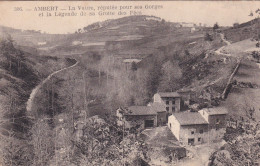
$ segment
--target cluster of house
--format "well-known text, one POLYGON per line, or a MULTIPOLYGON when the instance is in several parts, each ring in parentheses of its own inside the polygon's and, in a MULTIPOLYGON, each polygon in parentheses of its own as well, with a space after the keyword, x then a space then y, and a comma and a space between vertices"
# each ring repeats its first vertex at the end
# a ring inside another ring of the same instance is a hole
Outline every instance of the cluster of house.
POLYGON ((118 118, 118 125, 123 125, 127 128, 135 127, 139 127, 144 129, 159 126, 167 125, 178 141, 184 144, 188 144, 193 145, 220 140, 221 140, 225 132, 226 124, 226 116, 228 112, 225 108, 221 107, 209 108, 205 108, 196 112, 188 111, 190 110, 184 111, 182 109, 183 106, 189 104, 190 97, 188 92, 160 92, 155 94, 153 98, 153 102, 148 104, 147 106, 132 106, 124 108, 120 108, 116 111, 116 115, 118 118))

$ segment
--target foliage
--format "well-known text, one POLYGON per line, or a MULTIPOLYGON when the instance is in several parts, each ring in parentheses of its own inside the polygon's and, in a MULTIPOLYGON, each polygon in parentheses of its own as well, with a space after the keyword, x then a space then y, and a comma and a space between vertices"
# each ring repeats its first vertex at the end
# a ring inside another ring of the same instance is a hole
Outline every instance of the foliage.
POLYGON ((162 78, 160 84, 159 91, 171 92, 175 91, 179 88, 178 83, 178 79, 179 81, 182 77, 182 71, 177 62, 174 63, 174 64, 170 61, 166 61, 162 66, 162 78))
POLYGON ((83 164, 92 165, 118 165, 129 164, 133 162, 137 157, 142 156, 143 143, 137 140, 135 134, 127 134, 121 127, 117 127, 113 124, 107 123, 99 119, 95 120, 95 119, 88 118, 88 119, 83 130, 83 135, 80 140, 75 142, 76 147, 74 148, 75 153, 73 160, 78 164, 85 165, 83 164))
POLYGON ((257 63, 258 62, 260 61, 260 53, 256 51, 253 51, 252 54, 251 54, 254 59, 256 59, 257 63))
POLYGON ((33 147, 34 153, 33 165, 39 166, 41 165, 43 166, 48 164, 54 153, 54 147, 53 132, 48 123, 44 120, 45 118, 43 117, 41 118, 35 122, 31 130, 32 138, 31 143, 33 147))
POLYGON ((213 29, 215 32, 218 28, 219 30, 219 26, 218 23, 215 23, 213 27, 213 29))
POLYGON ((220 151, 215 152, 211 157, 211 164, 212 166, 219 165, 216 163, 221 163, 225 165, 235 166, 236 165, 257 165, 258 160, 259 162, 260 147, 259 143, 260 137, 259 131, 260 127, 259 123, 251 120, 249 121, 240 121, 239 123, 240 125, 236 128, 231 127, 227 128, 227 131, 224 137, 227 142, 224 146, 222 146, 220 151))
POLYGON ((204 38, 206 42, 207 41, 213 41, 213 37, 208 33, 206 33, 204 38))
POLYGON ((233 27, 235 28, 239 26, 239 23, 235 22, 237 23, 233 23, 233 27))

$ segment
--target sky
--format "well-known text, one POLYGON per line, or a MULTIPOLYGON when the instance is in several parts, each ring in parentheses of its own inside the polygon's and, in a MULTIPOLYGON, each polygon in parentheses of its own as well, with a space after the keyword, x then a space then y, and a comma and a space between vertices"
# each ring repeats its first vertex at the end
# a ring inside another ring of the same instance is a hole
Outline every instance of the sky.
MULTIPOLYGON (((39 17, 40 11, 34 11, 35 7, 55 6, 59 7, 59 12, 69 12, 67 6, 83 6, 88 7, 92 6, 96 8, 99 6, 133 6, 140 5, 144 7, 147 5, 160 5, 164 8, 155 10, 153 9, 145 9, 141 10, 143 15, 152 15, 160 17, 167 21, 176 22, 189 22, 206 24, 210 26, 217 22, 222 26, 231 26, 234 22, 242 23, 250 20, 254 17, 249 17, 250 11, 254 11, 260 7, 260 1, 193 1, 134 1, 90 1, 50 1, 46 2, 38 1, 2 1, 0 4, 0 25, 26 30, 41 30, 42 32, 53 33, 72 33, 81 28, 95 22, 123 17, 118 15, 110 16, 98 15, 98 11, 96 10, 96 16, 88 16, 60 17, 56 16, 48 17, 39 17), (16 7, 21 7, 24 11, 14 11, 16 7), (61 11, 60 9, 67 9, 67 10, 61 11)), ((129 12, 131 10, 123 10, 129 12)))

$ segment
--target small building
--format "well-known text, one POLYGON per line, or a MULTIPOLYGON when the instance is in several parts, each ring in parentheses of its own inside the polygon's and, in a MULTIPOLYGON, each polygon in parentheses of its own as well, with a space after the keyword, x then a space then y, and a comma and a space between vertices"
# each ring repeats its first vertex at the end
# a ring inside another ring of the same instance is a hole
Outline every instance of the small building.
POLYGON ((131 69, 131 68, 133 64, 133 63, 137 64, 142 61, 142 59, 130 58, 126 59, 124 59, 123 62, 125 65, 125 69, 127 70, 131 69))
POLYGON ((191 28, 196 26, 197 25, 193 23, 189 23, 183 22, 179 24, 182 26, 180 27, 186 27, 191 28))
POLYGON ((183 143, 184 144, 195 145, 200 144, 204 142, 207 142, 208 122, 197 112, 181 112, 179 113, 174 113, 173 115, 169 116, 168 122, 168 126, 179 142, 183 143))
POLYGON ((165 125, 167 121, 165 105, 160 103, 151 103, 147 105, 149 106, 132 106, 125 108, 120 108, 116 111, 116 115, 118 118, 118 122, 116 123, 120 126, 122 126, 124 123, 125 121, 125 125, 128 129, 129 128, 137 126, 141 126, 141 128, 148 128, 152 127, 161 126, 165 125))
POLYGON ((182 103, 181 104, 181 108, 182 106, 182 104, 188 105, 190 105, 191 95, 192 91, 188 89, 184 90, 186 89, 181 89, 183 90, 178 90, 177 93, 179 93, 181 97, 181 102, 184 102, 182 103))
POLYGON ((128 128, 135 127, 148 128, 157 126, 157 112, 152 109, 151 107, 147 106, 131 106, 129 107, 124 108, 120 108, 116 111, 116 115, 118 118, 118 122, 116 123, 120 126, 124 125, 125 122, 125 127, 128 128))
POLYGON ((220 140, 223 136, 225 132, 226 128, 226 115, 228 114, 228 110, 224 107, 216 107, 212 108, 205 108, 199 111, 199 112, 204 119, 208 122, 209 126, 208 125, 209 131, 209 135, 211 136, 211 140, 220 140))
POLYGON ((196 31, 196 28, 195 27, 191 27, 190 32, 192 33, 196 31))
POLYGON ((170 116, 169 117, 168 122, 168 126, 177 139, 181 142, 185 144, 195 145, 200 144, 206 142, 212 142, 221 140, 223 138, 226 128, 226 116, 228 113, 227 109, 223 107, 217 107, 213 108, 205 108, 201 110, 198 112, 184 112, 174 113, 170 116))
POLYGON ((166 124, 167 122, 166 106, 164 103, 152 103, 147 106, 150 106, 156 113, 157 111, 157 126, 162 126, 166 124))
POLYGON ((180 107, 181 97, 179 93, 175 92, 159 92, 155 94, 153 98, 155 104, 156 103, 161 103, 165 104, 165 107, 168 115, 170 115, 175 112, 180 112, 180 107))

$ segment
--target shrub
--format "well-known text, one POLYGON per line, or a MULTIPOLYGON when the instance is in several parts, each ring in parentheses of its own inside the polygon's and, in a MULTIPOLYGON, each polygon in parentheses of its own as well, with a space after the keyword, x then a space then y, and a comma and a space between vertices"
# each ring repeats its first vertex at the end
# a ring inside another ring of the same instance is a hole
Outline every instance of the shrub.
POLYGON ((213 40, 212 36, 208 33, 206 33, 204 38, 206 42, 207 41, 213 41, 213 40))

